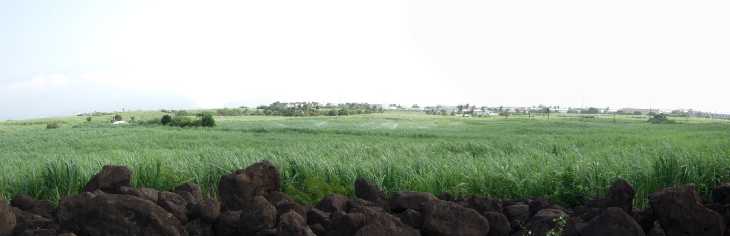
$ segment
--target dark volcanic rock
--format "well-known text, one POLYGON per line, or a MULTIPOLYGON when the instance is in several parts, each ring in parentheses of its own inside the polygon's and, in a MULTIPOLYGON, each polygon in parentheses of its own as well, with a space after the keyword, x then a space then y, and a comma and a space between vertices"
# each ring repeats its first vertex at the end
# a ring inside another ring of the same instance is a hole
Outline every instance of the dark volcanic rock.
POLYGON ((187 203, 183 197, 175 193, 171 192, 161 191, 163 192, 159 192, 157 204, 178 218, 179 221, 184 224, 188 221, 187 215, 188 215, 187 207, 187 203))
POLYGON ((347 204, 349 200, 350 199, 346 197, 338 194, 330 194, 324 198, 317 204, 316 208, 326 212, 332 213, 340 211, 347 211, 347 204))
POLYGON ((392 197, 390 203, 390 209, 396 212, 401 212, 407 209, 421 210, 424 206, 434 202, 438 200, 434 195, 430 193, 418 192, 396 192, 392 197))
POLYGON ((543 209, 538 212, 528 221, 527 225, 527 229, 533 233, 532 235, 545 235, 552 230, 555 231, 560 231, 556 229, 557 226, 556 222, 559 218, 563 217, 568 218, 567 214, 561 210, 555 209, 543 209))
POLYGON ((240 234, 239 224, 241 217, 241 211, 228 211, 222 213, 218 219, 218 220, 214 226, 214 230, 217 236, 236 236, 240 234))
POLYGON ((332 222, 325 235, 330 236, 348 235, 352 235, 356 233, 360 228, 366 224, 366 218, 365 214, 361 213, 351 213, 337 212, 332 215, 332 222))
POLYGON ((488 212, 486 211, 503 212, 503 206, 501 201, 496 199, 485 197, 480 197, 472 196, 459 201, 458 203, 465 207, 473 209, 479 212, 488 212))
POLYGON ((423 223, 423 216, 421 212, 412 209, 408 209, 398 214, 398 216, 402 222, 415 228, 419 229, 422 227, 423 223))
POLYGON ((52 219, 46 218, 42 216, 28 212, 23 211, 18 208, 14 208, 11 210, 15 213, 17 223, 15 229, 16 234, 30 233, 35 233, 55 231, 61 227, 52 219))
POLYGON ((0 236, 8 236, 12 235, 17 223, 16 216, 11 207, 4 200, 0 200, 0 236))
POLYGON ((181 223, 171 214, 164 209, 152 202, 144 199, 128 195, 83 193, 77 196, 64 198, 61 202, 58 217, 59 223, 66 229, 84 236, 109 235, 165 235, 174 236, 187 234, 181 223))
POLYGON ((305 219, 300 215, 294 211, 289 211, 281 216, 278 223, 277 230, 277 235, 280 236, 315 236, 315 235, 306 223, 305 219))
POLYGON ((730 183, 724 183, 722 184, 717 186, 713 188, 712 193, 712 200, 714 203, 723 204, 730 204, 730 183))
POLYGON ((508 236, 511 230, 511 226, 507 217, 499 212, 490 211, 483 214, 483 215, 487 220, 489 222, 490 228, 488 236, 508 236))
POLYGON ((423 229, 426 235, 440 236, 453 235, 461 235, 465 236, 469 235, 482 236, 487 235, 490 230, 489 222, 482 216, 473 209, 466 208, 456 203, 445 201, 438 201, 433 204, 427 205, 424 210, 424 218, 423 229))
POLYGON ((55 214, 57 210, 50 201, 42 200, 36 200, 27 195, 21 195, 16 195, 11 201, 11 205, 20 209, 27 212, 42 216, 46 218, 55 218, 55 214))
POLYGON ((97 190, 101 190, 107 193, 121 194, 121 187, 131 187, 131 180, 132 172, 128 168, 124 166, 119 166, 107 165, 102 168, 102 170, 94 176, 92 178, 86 185, 84 188, 84 192, 93 192, 97 190))
POLYGON ((505 216, 509 219, 510 224, 514 227, 518 227, 518 226, 526 224, 530 217, 530 210, 528 205, 519 203, 517 204, 511 205, 504 207, 504 211, 505 216))
POLYGON ((139 188, 135 188, 124 186, 120 188, 120 193, 122 194, 129 195, 145 199, 154 202, 158 202, 159 191, 151 188, 147 188, 143 187, 139 188))
POLYGON ((683 186, 685 187, 666 188, 654 193, 649 196, 649 201, 655 216, 661 225, 667 236, 694 235, 723 235, 725 228, 723 218, 720 214, 705 207, 700 203, 700 198, 695 191, 693 186, 683 186))
POLYGON ((240 215, 240 219, 239 224, 243 233, 250 234, 255 233, 264 229, 272 228, 275 226, 277 213, 275 207, 268 202, 263 196, 258 196, 253 199, 252 204, 250 204, 243 209, 240 215))
POLYGON ((189 236, 215 236, 215 232, 212 225, 201 220, 202 219, 197 219, 190 222, 189 222, 185 225, 186 231, 187 231, 189 236))
POLYGON ((586 204, 590 207, 601 208, 614 207, 618 207, 624 210, 627 214, 631 214, 633 209, 633 202, 635 191, 631 184, 626 181, 622 179, 617 179, 612 185, 609 189, 606 197, 593 200, 590 201, 586 204))
POLYGON ((181 196, 188 204, 193 205, 198 203, 203 200, 203 195, 200 187, 196 184, 188 182, 176 187, 175 187, 173 192, 181 196))
POLYGON ((307 217, 306 217, 308 225, 317 225, 317 224, 323 227, 324 228, 328 228, 331 222, 330 215, 330 213, 325 212, 316 208, 310 208, 307 212, 307 217))
POLYGON ((629 236, 645 236, 645 233, 638 223, 621 208, 613 207, 609 207, 603 211, 603 213, 591 220, 588 225, 580 229, 579 232, 581 235, 602 236, 610 236, 614 235, 629 236))
POLYGON ((280 191, 280 179, 278 170, 268 161, 261 161, 243 170, 239 170, 227 175, 221 177, 218 188, 220 198, 224 209, 229 210, 238 210, 242 209, 248 204, 250 204, 255 196, 261 196, 268 197, 271 193, 280 191))
POLYGON ((215 223, 221 214, 221 207, 220 202, 214 199, 207 199, 199 202, 192 207, 192 214, 195 218, 199 218, 205 222, 210 223, 215 223))
POLYGON ((358 178, 355 182, 354 186, 355 188, 355 195, 359 198, 372 202, 382 207, 388 207, 388 204, 385 193, 376 185, 362 178, 358 178))

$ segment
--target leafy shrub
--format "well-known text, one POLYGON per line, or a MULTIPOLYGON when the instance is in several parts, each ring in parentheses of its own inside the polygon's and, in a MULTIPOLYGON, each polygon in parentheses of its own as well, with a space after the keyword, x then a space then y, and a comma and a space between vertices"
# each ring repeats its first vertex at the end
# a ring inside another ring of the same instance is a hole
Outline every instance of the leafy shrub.
POLYGON ((188 116, 175 116, 171 121, 169 124, 172 126, 187 127, 191 126, 195 126, 196 124, 195 120, 188 116))
POLYGON ((669 120, 665 114, 656 114, 647 121, 654 124, 668 124, 675 123, 675 121, 671 120, 669 120))
POLYGON ((90 116, 86 118, 87 123, 88 122, 91 122, 92 121, 92 117, 90 116))
POLYGON ((208 113, 203 113, 202 115, 201 113, 200 123, 199 121, 200 126, 207 127, 211 127, 215 126, 215 120, 212 114, 208 113))
POLYGON ((172 117, 170 115, 167 114, 163 115, 159 122, 163 125, 167 125, 171 123, 172 121, 172 117))
POLYGON ((123 119, 123 117, 119 114, 115 114, 113 117, 113 121, 122 121, 123 119))
POLYGON ((61 123, 59 122, 49 122, 51 123, 47 123, 46 128, 49 129, 56 129, 61 127, 61 123))

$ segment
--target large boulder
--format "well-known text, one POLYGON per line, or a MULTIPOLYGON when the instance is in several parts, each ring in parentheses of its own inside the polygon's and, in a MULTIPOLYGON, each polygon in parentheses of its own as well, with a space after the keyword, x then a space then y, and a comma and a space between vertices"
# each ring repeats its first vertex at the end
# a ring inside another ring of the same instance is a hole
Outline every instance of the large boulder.
POLYGON ((187 223, 185 226, 189 236, 215 236, 215 232, 212 225, 199 219, 197 219, 187 223))
POLYGON ((484 212, 483 215, 489 223, 490 228, 489 232, 487 236, 508 236, 511 230, 511 225, 508 220, 506 216, 498 212, 492 211, 484 212))
POLYGON ((639 224, 621 208, 613 207, 609 207, 603 211, 603 213, 594 218, 584 227, 579 230, 580 235, 589 236, 610 236, 614 235, 631 236, 645 236, 645 233, 639 224))
POLYGON ((505 207, 503 212, 508 219, 512 227, 517 228, 518 226, 526 224, 530 217, 530 210, 529 205, 521 203, 516 203, 518 204, 509 205, 505 207))
POLYGON ((227 175, 221 177, 218 187, 219 196, 225 210, 238 210, 242 209, 248 204, 250 204, 255 196, 261 196, 268 197, 271 193, 280 191, 280 179, 278 170, 269 161, 262 161, 250 166, 243 170, 239 170, 227 175))
POLYGON ((198 203, 203 200, 203 196, 201 188, 196 184, 188 182, 174 188, 173 192, 179 195, 185 199, 188 204, 193 205, 198 203))
POLYGON ((188 222, 188 212, 187 203, 183 197, 177 194, 172 192, 163 191, 159 192, 157 204, 178 218, 179 221, 184 224, 188 222))
POLYGON ((438 200, 432 193, 420 192, 396 192, 392 197, 390 203, 390 209, 396 212, 401 212, 407 209, 421 210, 425 205, 428 205, 438 200))
POLYGON ((241 210, 237 211, 227 211, 222 213, 218 219, 214 226, 214 230, 217 236, 236 236, 240 234, 240 229, 239 224, 241 216, 241 210))
POLYGON ((214 199, 207 199, 199 202, 192 207, 192 214, 193 218, 199 218, 203 221, 209 223, 215 223, 221 214, 221 206, 220 202, 214 199))
POLYGON ((561 218, 567 220, 568 215, 563 210, 546 208, 537 212, 527 223, 527 229, 532 232, 532 236, 533 235, 541 236, 546 235, 550 232, 561 233, 562 231, 558 223, 561 218))
POLYGON ((330 194, 324 198, 317 204, 316 208, 326 212, 333 213, 339 211, 346 211, 347 209, 347 204, 349 200, 350 199, 345 196, 337 194, 330 194))
POLYGON ((654 214, 667 236, 702 235, 723 235, 725 228, 723 218, 720 214, 705 207, 701 204, 699 197, 693 186, 681 186, 683 187, 666 188, 654 193, 649 196, 649 202, 654 214))
POLYGON ((55 214, 57 210, 50 201, 44 200, 36 200, 31 197, 27 195, 19 194, 14 197, 11 201, 11 206, 16 207, 24 211, 34 214, 42 216, 46 218, 55 218, 55 214))
POLYGON ((458 202, 460 204, 465 207, 473 209, 479 212, 485 212, 489 211, 498 212, 503 212, 503 205, 500 200, 486 197, 480 197, 472 196, 464 199, 458 202))
POLYGON ((253 234, 262 230, 272 228, 275 226, 277 213, 276 208, 267 201, 264 197, 260 196, 256 196, 253 200, 251 204, 248 205, 241 211, 239 225, 241 227, 241 231, 246 234, 253 234))
POLYGON ((307 216, 306 217, 308 225, 319 225, 323 227, 324 228, 329 228, 329 227, 331 223, 331 214, 323 211, 316 208, 311 208, 306 212, 307 216))
POLYGON ((611 186, 608 191, 606 198, 600 198, 592 200, 587 203, 588 207, 603 208, 613 207, 617 207, 622 209, 628 214, 632 214, 633 204, 633 200, 635 195, 635 191, 630 183, 623 179, 617 179, 611 186))
POLYGON ((158 190, 150 188, 143 187, 139 188, 134 188, 125 186, 120 188, 120 190, 121 194, 130 195, 148 200, 154 202, 158 202, 159 192, 158 190))
POLYGON ((285 213, 280 216, 279 221, 277 227, 277 236, 316 236, 309 227, 306 223, 306 219, 294 211, 290 211, 285 213))
POLYGON ((17 223, 15 214, 12 209, 4 200, 0 200, 0 236, 8 236, 12 235, 17 223))
POLYGON ((45 232, 57 232, 60 227, 53 219, 48 218, 35 214, 21 210, 17 207, 13 207, 12 210, 16 218, 15 235, 28 235, 39 234, 45 232))
POLYGON ((422 227, 423 223, 423 214, 420 212, 412 209, 408 209, 398 214, 398 216, 402 222, 412 227, 419 229, 422 227))
POLYGON ((366 224, 367 218, 365 214, 361 213, 353 213, 335 212, 331 217, 331 223, 327 230, 326 235, 328 236, 349 235, 353 235, 362 227, 366 224))
POLYGON ((111 193, 118 194, 122 193, 121 188, 124 187, 130 187, 131 183, 132 171, 124 166, 119 166, 107 165, 103 166, 102 170, 94 176, 92 178, 86 185, 84 188, 84 192, 93 192, 97 190, 101 190, 107 193, 111 193))
POLYGON ((713 202, 720 204, 730 204, 730 183, 724 183, 722 184, 717 186, 712 189, 712 193, 711 194, 713 202))
POLYGON ((108 194, 100 193, 96 194, 84 193, 77 196, 65 198, 61 201, 57 219, 64 229, 71 231, 83 236, 110 235, 160 235, 175 236, 188 234, 178 219, 161 207, 151 201, 128 195, 108 194))
POLYGON ((434 203, 426 205, 424 212, 424 216, 423 229, 426 235, 439 236, 445 236, 450 235, 459 236, 482 236, 487 235, 490 230, 489 222, 481 215, 473 209, 466 208, 456 203, 445 201, 438 201, 434 203))
POLYGON ((355 191, 355 195, 359 198, 372 202, 382 207, 387 207, 388 204, 385 193, 376 185, 362 178, 357 178, 354 184, 355 191))

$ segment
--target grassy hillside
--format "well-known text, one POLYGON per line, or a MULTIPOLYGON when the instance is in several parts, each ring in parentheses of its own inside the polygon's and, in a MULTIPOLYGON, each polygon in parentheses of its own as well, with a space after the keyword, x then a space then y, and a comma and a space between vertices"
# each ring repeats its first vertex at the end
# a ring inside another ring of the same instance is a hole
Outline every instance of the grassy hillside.
MULTIPOLYGON (((359 176, 370 178, 389 191, 407 190, 488 195, 507 198, 545 196, 568 204, 603 192, 615 177, 626 178, 638 188, 640 205, 647 194, 662 186, 684 183, 696 183, 703 192, 717 182, 730 181, 730 122, 693 119, 674 124, 655 125, 645 122, 647 117, 619 116, 614 123, 613 117, 542 117, 530 119, 523 117, 470 118, 433 116, 411 113, 386 113, 338 117, 271 117, 259 116, 217 117, 217 128, 179 128, 154 125, 110 125, 111 116, 93 117, 91 122, 86 122, 85 117, 0 122, 0 193, 7 197, 23 192, 41 198, 54 200, 64 195, 77 192, 94 172, 105 164, 122 164, 130 166, 135 172, 135 185, 167 189, 186 181, 196 182, 212 191, 221 175, 263 159, 273 160, 281 169, 286 191, 303 201, 312 201, 331 191, 350 194, 352 182, 359 176), (61 129, 46 129, 47 122, 61 122, 61 129)), ((158 119, 163 113, 153 112, 123 113, 125 119, 134 116, 137 120, 158 119)))

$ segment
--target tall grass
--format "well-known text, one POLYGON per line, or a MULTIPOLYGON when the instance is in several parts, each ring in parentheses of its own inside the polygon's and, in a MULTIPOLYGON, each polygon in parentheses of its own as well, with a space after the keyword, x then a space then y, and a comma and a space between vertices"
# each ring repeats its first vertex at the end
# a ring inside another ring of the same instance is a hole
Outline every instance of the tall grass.
POLYGON ((281 170, 284 190, 301 201, 312 202, 331 192, 352 194, 352 184, 357 177, 365 177, 379 184, 388 192, 408 190, 438 193, 449 192, 459 195, 477 194, 505 198, 519 198, 543 196, 567 205, 604 193, 614 178, 622 177, 633 183, 638 193, 637 204, 644 205, 648 194, 662 187, 678 184, 695 183, 706 194, 713 185, 730 179, 730 126, 725 123, 708 123, 653 125, 642 122, 575 121, 570 119, 534 120, 511 118, 507 120, 491 118, 473 119, 409 115, 376 114, 350 117, 280 118, 276 117, 248 117, 220 119, 219 127, 210 129, 151 126, 114 127, 100 124, 68 126, 52 131, 45 130, 42 125, 30 126, 2 125, 5 132, 0 137, 0 158, 6 163, 0 167, 0 193, 7 197, 20 193, 26 193, 41 199, 57 200, 66 195, 77 193, 91 176, 107 164, 128 165, 134 172, 133 184, 166 190, 190 180, 199 184, 213 196, 220 176, 263 159, 272 160, 281 170))

